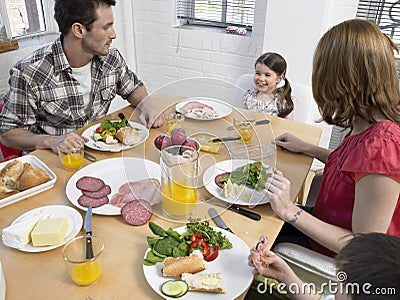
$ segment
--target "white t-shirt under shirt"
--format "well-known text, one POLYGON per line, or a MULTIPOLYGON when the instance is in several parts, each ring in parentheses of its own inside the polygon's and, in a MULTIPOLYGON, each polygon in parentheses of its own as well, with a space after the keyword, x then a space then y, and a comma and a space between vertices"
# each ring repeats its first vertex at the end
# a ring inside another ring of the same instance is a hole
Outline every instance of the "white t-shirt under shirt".
POLYGON ((88 64, 82 67, 76 68, 71 68, 73 77, 79 82, 78 89, 78 91, 82 94, 84 103, 84 108, 85 112, 88 112, 91 102, 91 68, 92 62, 91 60, 88 64))

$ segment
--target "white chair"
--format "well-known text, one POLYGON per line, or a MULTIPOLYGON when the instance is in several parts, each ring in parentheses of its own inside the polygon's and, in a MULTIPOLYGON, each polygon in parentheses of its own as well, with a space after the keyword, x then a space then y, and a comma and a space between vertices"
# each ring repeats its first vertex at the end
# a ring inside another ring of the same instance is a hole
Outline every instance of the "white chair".
POLYGON ((232 106, 242 108, 244 108, 243 105, 242 101, 244 93, 249 89, 251 89, 255 87, 253 77, 255 76, 252 74, 242 74, 238 79, 235 86, 234 91, 232 103, 232 106))

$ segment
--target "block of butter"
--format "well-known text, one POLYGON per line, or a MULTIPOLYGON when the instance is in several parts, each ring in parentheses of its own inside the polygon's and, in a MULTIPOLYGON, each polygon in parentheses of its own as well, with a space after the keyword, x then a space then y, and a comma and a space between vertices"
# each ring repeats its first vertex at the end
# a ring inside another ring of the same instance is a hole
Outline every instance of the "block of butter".
POLYGON ((38 214, 22 220, 11 225, 7 227, 2 230, 2 238, 4 245, 15 248, 18 248, 29 243, 31 239, 31 232, 38 221, 48 216, 44 214, 38 214))
POLYGON ((39 220, 31 233, 31 237, 33 246, 46 246, 58 244, 62 242, 65 238, 67 234, 69 229, 69 225, 67 219, 63 217, 59 218, 54 218, 39 220))

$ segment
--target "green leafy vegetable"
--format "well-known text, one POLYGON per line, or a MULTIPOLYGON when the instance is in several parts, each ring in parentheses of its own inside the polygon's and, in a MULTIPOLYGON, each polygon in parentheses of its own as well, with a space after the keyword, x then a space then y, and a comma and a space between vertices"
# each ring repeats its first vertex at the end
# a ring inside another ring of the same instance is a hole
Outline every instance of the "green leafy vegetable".
POLYGON ((183 237, 186 238, 190 237, 191 234, 196 233, 200 233, 206 241, 206 242, 210 244, 219 246, 220 249, 228 249, 232 248, 232 244, 229 239, 220 232, 215 231, 209 224, 208 220, 201 221, 200 219, 189 219, 189 222, 185 225, 188 227, 188 231, 183 234, 183 237))
POLYGON ((271 172, 270 167, 266 167, 260 162, 253 162, 255 163, 250 163, 243 166, 239 167, 234 170, 228 175, 224 176, 220 181, 222 183, 226 183, 230 179, 232 183, 240 185, 247 185, 252 187, 258 190, 264 189, 267 179, 271 176, 271 172))
POLYGON ((102 120, 100 127, 101 127, 106 130, 109 130, 111 128, 115 128, 116 131, 123 127, 126 127, 126 123, 123 121, 116 121, 114 122, 110 120, 104 120, 103 122, 102 120))

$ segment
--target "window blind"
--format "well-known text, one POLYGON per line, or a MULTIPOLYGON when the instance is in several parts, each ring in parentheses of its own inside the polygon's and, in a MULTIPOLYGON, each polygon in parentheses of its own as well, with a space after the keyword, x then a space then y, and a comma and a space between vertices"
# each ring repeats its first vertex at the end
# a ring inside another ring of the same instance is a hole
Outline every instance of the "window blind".
POLYGON ((359 0, 359 2, 356 16, 359 18, 367 19, 375 21, 383 32, 392 36, 397 43, 400 44, 400 1, 390 0, 359 0))
POLYGON ((239 26, 246 26, 250 31, 254 22, 254 14, 255 0, 177 0, 177 18, 183 20, 188 24, 198 24, 215 26, 224 27, 232 25, 239 26))

